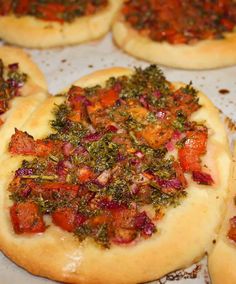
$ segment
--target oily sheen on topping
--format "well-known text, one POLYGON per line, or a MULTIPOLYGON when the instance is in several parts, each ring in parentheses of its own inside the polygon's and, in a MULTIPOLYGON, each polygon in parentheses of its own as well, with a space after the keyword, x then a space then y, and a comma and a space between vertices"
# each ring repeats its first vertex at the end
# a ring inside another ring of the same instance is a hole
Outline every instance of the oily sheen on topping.
POLYGON ((114 24, 113 29, 114 39, 119 46, 130 54, 149 61, 155 62, 174 67, 190 69, 206 69, 220 67, 235 64, 236 60, 235 46, 236 42, 236 38, 234 30, 236 23, 236 4, 234 0, 216 1, 187 1, 171 0, 167 1, 157 0, 153 1, 135 0, 126 0, 124 3, 119 15, 114 24))
POLYGON ((0 1, 0 37, 8 42, 22 46, 29 47, 46 48, 56 46, 61 46, 75 44, 100 38, 109 31, 112 19, 121 5, 121 0, 93 0, 63 1, 59 0, 53 1, 33 1, 35 0, 25 1, 20 0, 18 1, 0 1))
POLYGON ((46 92, 44 92, 46 85, 43 75, 38 68, 23 51, 15 48, 5 47, 1 47, 0 50, 0 132, 1 136, 0 149, 0 154, 4 154, 7 150, 7 144, 16 127, 21 127, 34 110, 46 97, 46 92))
POLYGON ((97 72, 83 78, 66 91, 65 96, 58 96, 48 99, 34 114, 31 120, 20 129, 16 130, 9 144, 9 158, 6 162, 8 166, 7 170, 0 170, 3 206, 0 215, 0 219, 4 229, 0 234, 0 244, 3 251, 16 262, 35 274, 70 283, 103 283, 109 281, 113 283, 135 283, 156 279, 173 270, 190 265, 211 248, 212 241, 220 220, 219 210, 222 209, 227 188, 230 162, 226 136, 216 110, 205 96, 194 89, 192 85, 174 84, 167 81, 163 74, 155 65, 143 69, 132 70, 115 68, 97 72), (24 258, 19 257, 24 250, 24 258), (50 268, 44 264, 51 262, 50 268))

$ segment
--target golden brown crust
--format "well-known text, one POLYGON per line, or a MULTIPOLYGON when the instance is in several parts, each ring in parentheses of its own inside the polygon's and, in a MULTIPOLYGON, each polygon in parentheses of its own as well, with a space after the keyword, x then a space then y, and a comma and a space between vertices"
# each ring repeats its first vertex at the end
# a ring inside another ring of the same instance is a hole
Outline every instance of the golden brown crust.
POLYGON ((14 128, 21 127, 25 121, 29 118, 32 113, 40 104, 47 96, 46 90, 47 86, 44 76, 42 73, 26 53, 19 49, 10 47, 0 47, 0 57, 3 61, 4 65, 15 63, 19 63, 19 70, 27 74, 28 78, 24 86, 21 90, 21 96, 15 98, 10 102, 8 111, 1 115, 0 118, 4 123, 0 127, 1 142, 0 143, 0 156, 6 151, 7 142, 11 136, 14 132, 14 128))
POLYGON ((167 66, 188 69, 209 69, 233 65, 236 64, 236 33, 226 33, 224 39, 216 40, 203 40, 193 44, 183 44, 173 45, 166 42, 156 42, 145 36, 140 35, 139 33, 124 22, 121 15, 119 15, 113 25, 113 37, 116 44, 126 52, 136 57, 155 63, 162 64, 167 66))
POLYGON ((232 284, 236 283, 236 272, 235 268, 236 264, 236 245, 231 241, 227 238, 227 234, 229 227, 229 219, 236 215, 236 210, 234 202, 234 198, 236 193, 236 143, 235 145, 233 165, 232 176, 230 187, 230 191, 227 206, 227 210, 225 218, 218 238, 215 246, 209 256, 209 262, 208 262, 211 279, 213 284, 232 284))
POLYGON ((120 6, 122 1, 120 0, 109 0, 109 6, 103 10, 91 16, 80 17, 69 24, 66 22, 62 24, 57 22, 49 22, 38 19, 32 16, 15 17, 14 15, 0 17, 0 38, 4 39, 7 42, 21 46, 33 48, 46 48, 58 46, 70 45, 79 43, 100 38, 108 32, 113 18, 120 6))
POLYGON ((27 73, 29 77, 34 83, 35 84, 44 89, 47 89, 47 84, 44 76, 42 72, 38 67, 32 60, 29 55, 22 50, 22 49, 4 46, 0 46, 0 58, 4 61, 6 65, 14 63, 19 63, 19 67, 21 72, 27 73))
MULTIPOLYGON (((211 103, 204 95, 200 94, 200 102, 203 106, 193 119, 207 121, 207 126, 213 130, 209 139, 208 148, 208 153, 205 159, 211 170, 211 174, 217 183, 211 188, 191 183, 188 192, 188 196, 179 207, 170 209, 158 226, 159 231, 151 238, 128 246, 112 246, 110 250, 102 249, 91 241, 87 240, 81 244, 70 234, 52 225, 45 233, 30 237, 14 235, 9 218, 9 208, 10 202, 8 196, 7 188, 13 172, 21 163, 22 157, 12 157, 8 156, 4 162, 8 166, 0 170, 0 221, 1 225, 0 236, 0 246, 3 252, 18 264, 34 274, 43 276, 60 281, 72 283, 115 283, 133 283, 142 282, 158 278, 169 272, 189 265, 203 256, 205 252, 210 250, 214 238, 217 232, 220 218, 220 213, 224 206, 224 200, 227 194, 228 174, 231 160, 227 142, 227 138, 222 124, 219 119, 218 112, 211 103)), ((33 115, 21 130, 26 130, 36 138, 41 138, 50 132, 48 122, 52 117, 51 110, 54 104, 63 101, 63 97, 54 97, 47 100, 33 115)), ((78 81, 76 85, 97 84, 99 80, 104 81, 106 77, 121 75, 121 69, 110 69, 90 75, 78 81)), ((124 70, 127 75, 131 70, 124 70)))

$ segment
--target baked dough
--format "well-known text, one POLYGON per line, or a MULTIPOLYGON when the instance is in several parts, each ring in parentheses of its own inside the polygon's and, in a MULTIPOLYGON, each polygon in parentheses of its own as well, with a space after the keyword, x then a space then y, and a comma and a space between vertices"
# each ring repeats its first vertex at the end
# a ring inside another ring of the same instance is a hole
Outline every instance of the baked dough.
POLYGON ((227 238, 227 234, 229 227, 229 220, 234 216, 236 211, 235 208, 234 200, 236 189, 236 145, 235 143, 232 177, 230 188, 229 200, 228 201, 226 216, 219 235, 215 246, 209 257, 209 270, 211 278, 213 284, 232 284, 236 283, 236 273, 235 269, 236 261, 236 248, 235 243, 227 238))
POLYGON ((44 76, 37 66, 35 65, 26 53, 21 50, 16 48, 6 47, 0 47, 0 57, 3 61, 4 65, 8 66, 7 65, 15 63, 19 63, 19 71, 27 74, 28 78, 26 83, 20 91, 22 96, 16 97, 10 101, 9 108, 5 113, 0 116, 1 119, 4 123, 0 127, 1 142, 0 143, 0 156, 6 151, 7 147, 7 143, 9 139, 14 132, 14 128, 21 127, 25 121, 29 118, 33 111, 40 105, 42 101, 46 98, 47 94, 46 90, 47 86, 44 76))
POLYGON ((46 48, 58 46, 70 45, 100 38, 108 32, 113 18, 120 6, 122 1, 120 0, 109 0, 109 5, 102 11, 90 16, 79 17, 70 23, 66 22, 62 24, 57 22, 50 22, 31 16, 27 16, 17 17, 13 15, 5 16, 0 16, 0 37, 7 42, 25 47, 36 48, 46 48))
MULTIPOLYGON (((203 158, 210 168, 215 184, 210 188, 204 185, 190 184, 187 197, 178 207, 169 209, 164 218, 160 221, 158 233, 154 234, 151 238, 144 240, 132 245, 122 246, 113 246, 109 249, 103 249, 87 239, 81 243, 70 234, 53 225, 49 227, 45 233, 39 234, 33 236, 17 235, 13 232, 9 214, 9 207, 11 203, 7 189, 14 171, 20 166, 23 156, 12 156, 5 152, 5 167, 0 169, 0 221, 1 225, 0 236, 0 249, 16 263, 34 274, 47 277, 54 280, 71 283, 114 283, 123 283, 127 284, 147 281, 156 279, 174 270, 186 267, 198 260, 212 247, 212 241, 218 231, 219 223, 227 194, 229 171, 231 160, 226 134, 223 126, 219 118, 218 112, 206 96, 199 92, 200 103, 203 107, 194 114, 192 118, 197 121, 205 121, 210 133, 207 155, 203 158)), ((42 103, 41 107, 37 109, 31 117, 20 129, 29 133, 37 139, 45 137, 50 131, 49 122, 53 117, 52 110, 55 103, 59 104, 64 101, 64 97, 50 97, 42 103)), ((79 80, 74 84, 82 87, 102 84, 108 77, 132 74, 129 69, 113 68, 93 73, 79 80)), ((178 87, 182 84, 176 83, 174 86, 178 87)))
POLYGON ((145 36, 143 36, 125 22, 121 14, 115 20, 112 28, 114 41, 123 50, 133 56, 151 62, 173 67, 185 69, 210 69, 228 66, 236 64, 236 33, 226 33, 224 39, 216 40, 203 40, 193 44, 170 44, 166 42, 157 42, 152 40, 145 36))

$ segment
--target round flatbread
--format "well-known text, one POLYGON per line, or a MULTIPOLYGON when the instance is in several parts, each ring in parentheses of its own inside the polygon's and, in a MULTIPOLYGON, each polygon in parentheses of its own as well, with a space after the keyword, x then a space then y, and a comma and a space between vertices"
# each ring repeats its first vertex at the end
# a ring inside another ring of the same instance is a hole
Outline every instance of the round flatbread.
POLYGON ((25 121, 29 118, 32 113, 42 102, 46 98, 47 94, 46 90, 47 86, 45 79, 42 73, 36 65, 32 61, 28 55, 20 49, 8 47, 0 47, 1 73, 1 84, 5 86, 1 90, 1 111, 0 118, 1 122, 0 129, 1 140, 0 147, 0 155, 6 152, 8 140, 14 132, 14 128, 21 127, 25 121))
MULTIPOLYGON (((81 10, 85 2, 77 4, 72 3, 70 4, 66 3, 62 4, 61 1, 55 1, 52 3, 38 3, 39 8, 46 10, 42 10, 41 14, 38 12, 37 17, 32 15, 28 15, 21 12, 22 16, 17 16, 12 13, 6 13, 0 16, 0 37, 7 42, 25 47, 38 48, 45 48, 75 44, 100 38, 108 32, 110 28, 111 22, 119 7, 120 7, 121 0, 109 0, 107 1, 88 1, 86 2, 94 3, 95 7, 101 3, 106 2, 105 6, 100 5, 97 10, 92 6, 95 11, 91 10, 91 4, 88 4, 90 8, 85 16, 83 15, 84 11, 81 10), (72 11, 67 12, 64 16, 65 19, 55 16, 61 13, 59 9, 64 6, 68 9, 74 6, 78 7, 75 10, 78 16, 73 16, 73 14, 67 19, 65 15, 69 14, 70 15, 72 11)), ((35 5, 34 1, 29 1, 28 5, 30 6, 35 5)))
POLYGON ((225 218, 215 245, 212 251, 209 256, 209 262, 208 262, 211 279, 213 284, 219 284, 223 283, 228 284, 232 284, 236 282, 236 274, 235 270, 236 258, 235 232, 234 228, 234 234, 232 237, 233 230, 231 231, 231 240, 229 237, 230 223, 234 221, 235 225, 235 219, 230 219, 236 215, 235 200, 236 176, 236 144, 235 146, 234 153, 234 157, 232 170, 232 174, 230 188, 230 192, 227 204, 227 208, 225 218), (234 241, 232 238, 234 236, 234 241))
POLYGON ((138 58, 172 67, 187 69, 206 69, 217 68, 236 64, 236 36, 234 31, 235 21, 235 1, 229 1, 221 6, 218 2, 210 3, 207 1, 181 1, 181 2, 173 0, 167 1, 156 0, 156 1, 131 0, 125 2, 124 6, 119 15, 114 22, 113 27, 113 35, 115 43, 126 52, 138 58), (229 15, 227 19, 225 15, 229 15))
POLYGON ((68 97, 58 96, 48 98, 34 113, 29 121, 15 133, 10 144, 10 152, 4 162, 6 167, 0 169, 0 249, 12 260, 32 273, 59 281, 71 283, 137 283, 156 279, 171 271, 185 267, 200 259, 212 246, 212 242, 217 232, 227 192, 229 172, 231 161, 226 134, 216 109, 205 95, 194 90, 191 85, 168 83, 157 66, 150 66, 144 70, 138 69, 134 71, 122 68, 114 68, 96 72, 77 81, 68 93, 68 97), (45 191, 40 191, 39 197, 37 191, 42 185, 47 192, 54 192, 53 196, 65 196, 65 201, 49 206, 52 195, 45 204, 45 191), (48 157, 50 151, 50 166, 45 172, 38 162, 34 163, 29 154, 48 157), (163 104, 165 100, 171 102, 174 97, 177 109, 172 113, 177 116, 169 125, 170 112, 163 116, 166 110, 163 104), (72 217, 75 199, 69 198, 78 193, 79 199, 91 194, 86 206, 76 204, 76 214, 72 217), (133 185, 127 188, 126 182, 131 179, 129 169, 136 172, 139 167, 142 176, 133 176, 133 185), (190 156, 177 162, 176 151, 191 152, 190 156), (67 156, 67 175, 59 165, 62 155, 67 156), (168 127, 160 133, 159 124, 161 119, 165 120, 172 135, 167 134, 168 127), (88 163, 82 158, 87 151, 90 155, 90 166, 80 167, 88 163), (150 163, 158 160, 160 167, 150 172, 150 163), (31 208, 35 217, 33 224, 31 217, 20 218, 25 211, 29 217, 31 208), (138 164, 137 159, 141 160, 149 157, 145 169, 143 162, 138 164), (137 157, 126 167, 127 157, 137 157), (70 104, 72 111, 68 113, 64 101, 70 104), (23 181, 23 188, 15 187, 17 181, 23 181), (153 137, 150 126, 158 132, 158 136, 153 137), (71 171, 76 162, 78 166, 74 176, 71 171), (154 102, 158 104, 159 112, 153 110, 154 102), (53 133, 48 139, 42 140, 52 132, 50 125, 54 128, 53 133), (85 118, 83 111, 85 106, 89 117, 85 118), (52 153, 50 149, 53 143, 57 149, 52 153), (66 142, 62 149, 58 139, 66 142), (88 133, 82 133, 83 127, 88 127, 88 133), (182 120, 184 111, 188 122, 182 120), (23 136, 24 144, 18 145, 23 136), (145 90, 146 98, 140 95, 145 90), (25 191, 26 183, 30 187, 25 191), (31 182, 35 185, 30 190, 31 182), (58 107, 55 113, 55 103, 58 107), (120 128, 125 124, 127 128, 120 128))

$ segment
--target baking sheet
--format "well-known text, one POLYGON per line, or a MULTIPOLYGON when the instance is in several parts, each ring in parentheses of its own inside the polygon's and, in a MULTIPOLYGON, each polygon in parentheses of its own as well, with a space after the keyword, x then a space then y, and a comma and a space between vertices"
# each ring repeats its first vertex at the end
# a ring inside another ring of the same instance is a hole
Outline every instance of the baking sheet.
MULTIPOLYGON (((110 33, 106 37, 99 41, 93 42, 71 47, 46 50, 27 50, 31 55, 34 61, 37 63, 44 73, 48 82, 49 90, 52 94, 56 94, 82 76, 94 71, 101 69, 115 66, 132 67, 138 66, 145 67, 148 63, 133 58, 125 54, 113 45, 110 33)), ((229 135, 231 142, 236 136, 236 67, 232 67, 208 71, 188 71, 169 68, 160 66, 170 81, 181 81, 187 83, 192 81, 194 86, 207 94, 214 103, 222 112, 222 118, 228 128, 229 135)), ((14 264, 0 253, 0 284, 11 284, 15 283, 20 284, 53 284, 55 282, 31 275, 14 264)), ((207 272, 206 258, 198 264, 194 265, 185 271, 180 271, 169 275, 160 280, 152 282, 154 284, 209 284, 210 282, 207 272)))

